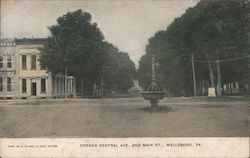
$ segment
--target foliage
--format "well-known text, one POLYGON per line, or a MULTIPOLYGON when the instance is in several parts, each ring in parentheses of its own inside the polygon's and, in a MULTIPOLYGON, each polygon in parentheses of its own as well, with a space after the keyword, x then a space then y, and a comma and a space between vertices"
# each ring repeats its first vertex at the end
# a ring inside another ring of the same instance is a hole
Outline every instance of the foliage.
MULTIPOLYGON (((159 66, 158 77, 163 87, 169 91, 174 95, 188 95, 193 94, 193 86, 192 69, 190 59, 191 54, 193 54, 196 61, 205 61, 203 62, 195 62, 196 77, 197 85, 202 85, 197 88, 202 89, 205 85, 206 89, 210 84, 209 72, 207 60, 207 54, 212 63, 212 72, 216 78, 218 75, 215 65, 217 60, 226 60, 228 59, 247 56, 249 53, 247 50, 249 42, 249 37, 246 35, 249 34, 249 14, 250 12, 249 1, 245 0, 231 1, 201 0, 195 7, 187 9, 186 13, 179 18, 176 18, 174 21, 166 30, 157 32, 154 37, 150 38, 147 46, 146 53, 141 59, 139 69, 140 75, 140 85, 145 88, 148 81, 148 74, 151 70, 146 67, 149 65, 151 53, 155 53, 158 58, 159 66)), ((228 62, 221 62, 220 65, 222 79, 222 83, 229 83, 233 81, 239 81, 241 85, 245 84, 242 79, 246 79, 247 65, 247 59, 228 62)))
POLYGON ((72 75, 78 78, 78 88, 81 87, 79 78, 82 78, 84 82, 84 90, 88 95, 93 93, 93 84, 96 84, 100 86, 101 79, 103 79, 104 85, 107 90, 111 90, 115 88, 125 90, 129 89, 132 85, 134 70, 134 63, 129 58, 127 54, 121 52, 111 44, 104 41, 104 37, 96 23, 92 23, 90 14, 79 9, 78 11, 69 12, 65 15, 62 16, 57 19, 57 24, 48 28, 52 34, 48 37, 47 41, 42 49, 42 58, 41 60, 54 74, 59 72, 64 73, 66 66, 68 70, 68 75, 72 75))

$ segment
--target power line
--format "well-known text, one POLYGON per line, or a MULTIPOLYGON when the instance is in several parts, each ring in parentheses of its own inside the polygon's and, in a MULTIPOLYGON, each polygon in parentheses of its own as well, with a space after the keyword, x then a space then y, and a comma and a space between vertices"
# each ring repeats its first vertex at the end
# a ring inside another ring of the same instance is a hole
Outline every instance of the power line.
MULTIPOLYGON (((250 58, 250 54, 249 56, 239 57, 227 59, 219 60, 209 61, 211 62, 218 63, 216 62, 222 63, 223 62, 227 62, 239 60, 246 59, 250 58)), ((194 62, 203 63, 208 63, 208 61, 206 60, 194 60, 194 62)), ((189 60, 191 59, 187 58, 185 59, 189 59, 189 60)))
POLYGON ((219 60, 219 62, 225 62, 238 60, 245 59, 249 58, 250 56, 246 56, 244 57, 240 57, 228 59, 223 60, 219 60))

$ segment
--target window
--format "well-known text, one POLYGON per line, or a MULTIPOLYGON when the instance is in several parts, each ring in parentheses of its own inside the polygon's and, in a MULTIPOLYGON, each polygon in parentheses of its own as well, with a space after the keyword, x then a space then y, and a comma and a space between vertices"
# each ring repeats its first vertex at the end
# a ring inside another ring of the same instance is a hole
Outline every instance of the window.
POLYGON ((11 78, 12 77, 7 77, 7 91, 10 92, 12 91, 11 78))
POLYGON ((3 58, 4 57, 0 56, 0 68, 3 68, 3 58))
POLYGON ((22 55, 22 69, 26 70, 27 68, 27 63, 26 60, 27 62, 26 56, 27 55, 22 55))
POLYGON ((46 80, 47 79, 43 78, 41 80, 41 92, 44 93, 46 92, 46 80))
POLYGON ((3 92, 3 79, 4 78, 0 77, 0 92, 3 92))
POLYGON ((22 79, 22 93, 26 93, 27 89, 26 86, 27 88, 26 84, 27 85, 26 79, 22 79))
POLYGON ((36 55, 32 55, 31 58, 31 69, 36 69, 36 55))
POLYGON ((45 70, 45 65, 41 60, 40 63, 41 70, 45 70))
POLYGON ((12 66, 12 62, 11 57, 12 59, 11 55, 8 55, 7 58, 7 68, 11 68, 12 66))

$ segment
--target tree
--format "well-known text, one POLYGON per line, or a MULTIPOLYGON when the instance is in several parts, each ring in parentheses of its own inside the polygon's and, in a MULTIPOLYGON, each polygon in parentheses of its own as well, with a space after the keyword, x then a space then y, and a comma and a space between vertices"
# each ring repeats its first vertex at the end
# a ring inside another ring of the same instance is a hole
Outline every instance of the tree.
MULTIPOLYGON (((107 81, 110 75, 115 78, 119 78, 118 73, 110 74, 114 70, 113 72, 119 72, 123 68, 119 68, 118 64, 119 64, 121 60, 119 57, 121 56, 119 50, 112 45, 104 41, 104 37, 102 33, 98 27, 96 23, 92 23, 90 14, 79 9, 62 16, 57 19, 57 24, 49 27, 51 34, 48 38, 42 49, 41 61, 48 67, 48 69, 54 73, 64 72, 67 67, 68 74, 76 77, 78 83, 83 83, 85 84, 77 87, 84 90, 87 95, 93 94, 93 85, 97 85, 101 88, 100 83, 104 80, 104 86, 107 78, 107 81)), ((131 61, 127 55, 122 61, 124 61, 124 65, 129 66, 131 70, 135 67, 131 66, 131 61)), ((130 80, 132 80, 133 76, 131 71, 128 71, 123 74, 127 77, 128 81, 123 83, 130 83, 130 80)), ((122 87, 125 89, 130 89, 130 84, 126 85, 128 86, 122 87)), ((122 78, 118 81, 121 82, 122 78)), ((107 89, 111 89, 109 86, 107 89)))
MULTIPOLYGON (((191 55, 194 54, 196 75, 196 81, 198 86, 198 90, 202 95, 202 89, 213 85, 213 83, 220 87, 225 84, 235 81, 237 81, 243 86, 245 83, 247 68, 247 59, 238 60, 227 62, 216 62, 216 60, 225 61, 232 58, 245 57, 249 54, 247 47, 249 40, 247 36, 249 32, 249 19, 247 18, 250 12, 249 1, 245 0, 233 1, 201 0, 195 7, 187 9, 186 13, 180 17, 175 19, 174 21, 166 30, 157 32, 154 37, 150 38, 146 51, 146 53, 141 59, 139 68, 146 64, 152 51, 156 52, 159 59, 159 68, 158 72, 159 79, 163 86, 174 95, 189 95, 193 93, 192 88, 193 85, 192 80, 191 62, 189 60, 191 55)), ((141 74, 138 76, 146 76, 150 69, 140 69, 141 74)), ((140 78, 141 81, 146 79, 140 78)))
POLYGON ((90 63, 88 59, 93 52, 95 47, 101 43, 104 38, 101 32, 97 27, 96 23, 91 24, 91 14, 84 12, 83 14, 82 10, 78 10, 73 12, 69 12, 61 17, 57 18, 57 23, 59 24, 49 27, 51 34, 48 38, 42 50, 42 60, 52 72, 62 72, 66 64, 69 68, 69 74, 85 75, 90 63))

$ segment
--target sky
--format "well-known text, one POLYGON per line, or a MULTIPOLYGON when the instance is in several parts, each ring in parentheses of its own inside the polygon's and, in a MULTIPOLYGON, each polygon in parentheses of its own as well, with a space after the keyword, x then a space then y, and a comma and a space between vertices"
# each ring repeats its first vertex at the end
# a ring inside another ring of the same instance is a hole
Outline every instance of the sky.
POLYGON ((97 23, 105 38, 105 40, 115 45, 120 50, 128 53, 130 57, 138 67, 138 62, 143 54, 145 54, 145 49, 149 39, 157 32, 161 30, 165 30, 172 23, 174 19, 185 13, 185 10, 196 5, 199 0, 70 0, 0 0, 1 8, 1 38, 33 38, 43 38, 50 35, 48 27, 56 24, 56 19, 70 11, 80 9, 91 14, 92 16, 92 21, 97 23))

